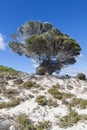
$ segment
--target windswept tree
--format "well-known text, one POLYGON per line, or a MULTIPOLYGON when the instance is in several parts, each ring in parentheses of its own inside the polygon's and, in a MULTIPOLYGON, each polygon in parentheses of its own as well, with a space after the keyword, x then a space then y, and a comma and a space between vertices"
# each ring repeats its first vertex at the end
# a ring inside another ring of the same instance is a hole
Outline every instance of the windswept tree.
POLYGON ((46 73, 51 74, 54 72, 59 73, 61 69, 71 64, 74 64, 76 61, 76 55, 77 57, 80 53, 81 48, 80 47, 76 40, 73 39, 66 34, 62 33, 59 29, 55 28, 53 28, 52 24, 48 22, 32 21, 28 21, 23 24, 23 25, 18 28, 17 33, 10 34, 12 39, 13 40, 9 41, 9 45, 12 50, 20 55, 24 55, 35 60, 39 65, 36 69, 36 73, 39 74, 44 74, 46 73))

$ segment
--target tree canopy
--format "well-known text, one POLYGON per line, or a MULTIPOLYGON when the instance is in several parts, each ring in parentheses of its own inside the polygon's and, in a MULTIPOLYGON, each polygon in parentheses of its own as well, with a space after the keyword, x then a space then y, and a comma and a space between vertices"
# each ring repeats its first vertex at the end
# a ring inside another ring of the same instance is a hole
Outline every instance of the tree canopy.
POLYGON ((17 33, 10 34, 12 39, 13 40, 9 41, 9 45, 12 50, 20 55, 26 55, 26 56, 31 58, 35 60, 39 65, 36 69, 36 73, 39 74, 44 74, 46 73, 51 74, 54 72, 59 73, 60 70, 65 67, 76 62, 76 55, 77 57, 80 53, 81 48, 75 39, 73 39, 66 34, 62 33, 58 28, 54 28, 52 24, 48 22, 32 21, 28 21, 26 22, 18 28, 17 33))

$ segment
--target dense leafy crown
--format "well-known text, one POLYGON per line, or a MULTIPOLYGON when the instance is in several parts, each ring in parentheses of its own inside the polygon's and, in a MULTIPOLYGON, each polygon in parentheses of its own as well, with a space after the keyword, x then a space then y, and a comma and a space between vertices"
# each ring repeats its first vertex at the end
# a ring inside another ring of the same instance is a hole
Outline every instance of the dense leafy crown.
POLYGON ((37 73, 39 74, 43 74, 47 73, 51 74, 54 72, 58 72, 65 66, 66 66, 70 64, 74 64, 76 62, 75 57, 80 54, 80 51, 81 49, 78 43, 73 39, 68 36, 68 35, 61 32, 60 31, 59 29, 55 28, 53 28, 52 24, 48 22, 32 21, 28 21, 18 28, 17 34, 11 34, 12 41, 9 41, 9 45, 13 51, 21 55, 25 55, 34 59, 38 64, 39 62, 39 67, 37 67, 37 73))

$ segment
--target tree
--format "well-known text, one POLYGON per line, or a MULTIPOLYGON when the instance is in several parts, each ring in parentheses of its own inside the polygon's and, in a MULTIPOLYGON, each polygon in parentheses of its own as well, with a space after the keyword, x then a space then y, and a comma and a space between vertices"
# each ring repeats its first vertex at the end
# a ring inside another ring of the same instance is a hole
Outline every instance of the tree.
POLYGON ((44 74, 46 73, 51 74, 54 72, 59 73, 60 70, 66 66, 71 65, 69 64, 74 64, 76 61, 75 57, 79 55, 80 53, 81 48, 80 47, 76 40, 73 39, 66 34, 62 33, 59 29, 55 28, 53 28, 52 24, 48 22, 32 21, 28 21, 23 24, 23 25, 19 27, 17 33, 15 34, 16 33, 11 34, 12 41, 9 41, 9 45, 12 50, 20 55, 25 55, 30 58, 33 58, 39 65, 36 70, 37 74, 44 74))

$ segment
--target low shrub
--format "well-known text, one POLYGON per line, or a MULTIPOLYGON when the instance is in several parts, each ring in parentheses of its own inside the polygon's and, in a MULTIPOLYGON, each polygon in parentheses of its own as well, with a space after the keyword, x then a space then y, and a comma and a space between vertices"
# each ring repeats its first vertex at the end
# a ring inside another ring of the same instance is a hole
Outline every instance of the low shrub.
POLYGON ((64 116, 65 117, 60 118, 59 122, 59 126, 63 128, 71 127, 72 126, 76 123, 81 119, 81 116, 74 110, 70 109, 68 115, 64 116))
POLYGON ((14 126, 16 130, 36 130, 36 129, 33 123, 32 122, 25 113, 21 113, 23 114, 19 114, 16 118, 15 121, 14 126))
POLYGON ((71 101, 70 106, 75 106, 79 107, 83 109, 87 108, 87 99, 75 98, 74 97, 71 101))
POLYGON ((50 128, 50 122, 48 121, 41 121, 36 124, 36 125, 31 121, 33 120, 30 120, 28 116, 24 113, 22 113, 18 115, 15 120, 14 124, 14 128, 17 130, 44 130, 50 128))
POLYGON ((0 65, 0 72, 17 72, 15 69, 5 66, 0 65))
POLYGON ((10 89, 5 89, 5 91, 3 91, 3 95, 9 98, 13 98, 13 97, 18 95, 19 94, 18 90, 9 88, 10 89))
POLYGON ((45 106, 43 105, 47 105, 47 98, 46 100, 45 96, 41 95, 36 97, 36 102, 40 105, 45 106))
POLYGON ((60 99, 65 98, 66 99, 67 98, 71 98, 73 95, 74 97, 74 95, 70 93, 60 92, 56 86, 52 86, 52 88, 48 89, 48 92, 52 95, 53 95, 54 98, 60 99))
POLYGON ((52 88, 48 89, 48 92, 56 98, 58 99, 62 99, 62 95, 63 96, 61 92, 59 92, 56 86, 52 86, 52 88))
POLYGON ((27 89, 29 89, 33 87, 38 88, 40 86, 35 83, 37 82, 26 81, 28 82, 24 82, 23 87, 27 89))
POLYGON ((73 98, 71 97, 76 96, 74 94, 62 92, 63 98, 66 98, 64 99, 69 98, 73 98))
POLYGON ((58 105, 57 101, 55 101, 51 99, 46 99, 46 97, 42 95, 36 97, 36 101, 39 105, 43 106, 46 105, 50 106, 57 107, 58 105))
POLYGON ((23 99, 19 98, 15 98, 15 99, 10 100, 12 101, 6 102, 0 102, 0 109, 4 108, 8 108, 13 107, 19 104, 23 99))
POLYGON ((23 83, 23 80, 21 79, 16 79, 15 81, 14 79, 14 84, 19 85, 23 83))
POLYGON ((50 121, 39 121, 37 126, 37 130, 42 130, 50 128, 50 121))
POLYGON ((81 80, 85 80, 86 78, 85 74, 82 73, 78 73, 77 76, 77 78, 81 80))

